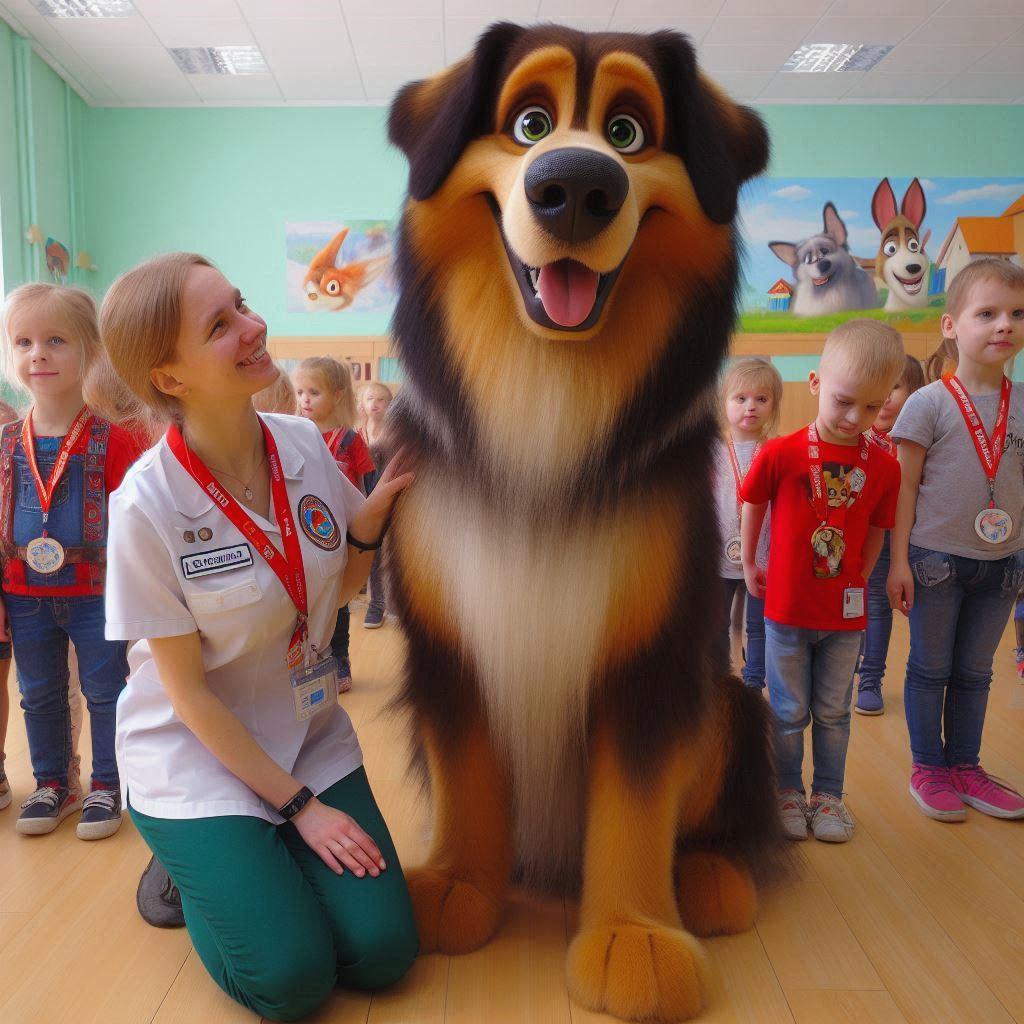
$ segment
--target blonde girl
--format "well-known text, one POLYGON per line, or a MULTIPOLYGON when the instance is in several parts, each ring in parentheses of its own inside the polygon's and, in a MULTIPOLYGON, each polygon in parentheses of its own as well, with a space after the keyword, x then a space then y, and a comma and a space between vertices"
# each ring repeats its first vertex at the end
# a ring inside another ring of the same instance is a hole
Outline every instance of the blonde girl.
MULTIPOLYGON (((320 431, 329 450, 343 475, 365 495, 365 476, 375 469, 366 444, 355 430, 357 411, 348 365, 327 355, 305 358, 293 373, 293 383, 295 387, 300 415, 313 421, 320 431)), ((347 604, 339 609, 336 626, 331 645, 341 667, 341 692, 347 692, 352 686, 349 652, 350 640, 350 610, 347 604)))
MULTIPOLYGON (((391 390, 381 382, 366 382, 359 391, 358 410, 363 424, 359 432, 362 439, 370 451, 372 459, 378 468, 366 474, 364 481, 367 493, 371 492, 386 464, 381 445, 387 409, 393 397, 391 390)), ((369 579, 369 601, 363 624, 366 629, 380 628, 384 623, 386 615, 386 601, 381 554, 379 551, 374 560, 369 579)))
MULTIPOLYGON (((731 625, 732 606, 738 593, 744 600, 746 627, 745 663, 742 672, 743 683, 757 689, 765 686, 765 650, 764 601, 746 592, 740 555, 739 486, 763 442, 775 431, 781 408, 783 382, 778 370, 765 358, 751 357, 735 360, 724 375, 721 392, 722 401, 723 437, 715 452, 716 497, 723 544, 720 569, 724 599, 723 618, 718 641, 718 667, 723 673, 730 669, 731 625)), ((768 525, 762 528, 758 551, 758 564, 766 568, 768 525)))
POLYGON ((886 588, 891 606, 909 616, 910 646, 903 697, 912 755, 911 795, 924 815, 943 822, 964 820, 967 806, 997 818, 1024 818, 1024 798, 1009 785, 987 774, 980 765, 980 752, 994 656, 1024 574, 1024 390, 1006 378, 1006 365, 1024 346, 1024 269, 1001 259, 986 258, 969 263, 951 282, 940 326, 945 340, 956 344, 957 366, 909 397, 890 433, 897 443, 902 480, 891 544, 891 567, 886 588))
POLYGON ((114 752, 115 708, 128 671, 124 643, 104 639, 104 605, 107 534, 107 501, 140 451, 130 434, 96 413, 95 386, 112 379, 100 340, 95 305, 86 291, 50 284, 29 284, 12 291, 4 305, 2 350, 6 374, 32 397, 26 419, 5 425, 0 433, 0 537, 4 562, 0 616, 0 637, 11 636, 36 788, 23 804, 16 826, 20 833, 37 835, 53 831, 65 817, 82 808, 76 834, 83 839, 100 839, 115 833, 122 819, 118 769, 114 752), (91 793, 83 800, 75 781, 68 667, 69 640, 74 643, 90 718, 93 757, 91 793))

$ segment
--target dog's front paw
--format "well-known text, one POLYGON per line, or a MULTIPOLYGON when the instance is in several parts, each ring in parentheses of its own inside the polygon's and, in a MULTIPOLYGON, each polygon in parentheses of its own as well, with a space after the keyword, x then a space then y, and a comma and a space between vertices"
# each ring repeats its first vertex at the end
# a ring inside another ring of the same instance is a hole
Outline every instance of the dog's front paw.
POLYGON ((470 952, 484 945, 497 930, 502 912, 502 901, 488 896, 475 885, 441 870, 422 866, 407 873, 407 880, 420 940, 421 952, 441 952, 447 954, 461 954, 470 952))
POLYGON ((700 1012, 705 967, 703 950, 693 936, 680 929, 654 925, 627 924, 582 930, 572 941, 568 955, 568 984, 572 998, 586 1008, 630 1020, 669 1022, 688 1020, 700 1012))
POLYGON ((694 852, 683 856, 679 865, 679 909, 684 925, 697 935, 704 936, 739 933, 750 929, 753 925, 757 907, 757 893, 751 874, 746 868, 719 854, 708 852, 694 852))

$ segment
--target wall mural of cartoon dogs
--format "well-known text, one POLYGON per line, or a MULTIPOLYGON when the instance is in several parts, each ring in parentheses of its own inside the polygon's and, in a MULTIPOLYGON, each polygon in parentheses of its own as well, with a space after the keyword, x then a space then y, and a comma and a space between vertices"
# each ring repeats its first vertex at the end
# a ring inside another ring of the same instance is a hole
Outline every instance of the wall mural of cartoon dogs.
POLYGON ((809 316, 873 308, 879 305, 877 289, 871 277, 862 269, 847 247, 847 229, 833 203, 826 202, 823 209, 823 232, 798 242, 775 241, 768 243, 774 254, 791 268, 796 285, 790 309, 796 315, 809 316))
POLYGON ((716 435, 716 379, 733 324, 738 277, 735 213, 739 186, 766 166, 769 139, 757 114, 726 99, 697 69, 692 45, 678 33, 589 35, 555 25, 524 28, 502 22, 485 32, 470 56, 432 79, 406 85, 390 109, 390 136, 410 160, 409 195, 400 227, 397 260, 400 296, 392 329, 406 379, 392 410, 394 441, 415 453, 418 480, 401 504, 388 537, 395 600, 409 642, 403 694, 434 803, 433 847, 426 865, 408 873, 423 950, 463 953, 483 945, 499 927, 510 883, 581 894, 580 928, 568 951, 568 988, 578 1003, 625 1018, 672 1021, 692 1017, 701 1006, 703 953, 694 937, 749 929, 757 906, 754 872, 776 850, 779 834, 769 752, 767 704, 733 678, 712 678, 710 642, 717 622, 719 537, 709 479, 711 446, 716 435))
POLYGON ((924 192, 919 180, 915 177, 907 188, 897 213, 896 198, 888 178, 884 178, 877 187, 872 199, 872 216, 882 235, 875 261, 875 278, 889 290, 884 310, 895 311, 927 307, 929 301, 928 286, 929 259, 924 250, 931 233, 927 231, 923 237, 919 234, 927 209, 924 192))

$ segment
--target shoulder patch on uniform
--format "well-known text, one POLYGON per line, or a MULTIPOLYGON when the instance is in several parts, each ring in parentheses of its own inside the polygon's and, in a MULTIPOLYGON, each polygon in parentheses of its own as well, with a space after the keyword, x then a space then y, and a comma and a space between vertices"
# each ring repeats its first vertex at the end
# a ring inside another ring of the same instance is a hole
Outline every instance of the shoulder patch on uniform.
POLYGON ((306 536, 317 546, 324 550, 333 551, 340 547, 342 537, 336 518, 323 500, 313 495, 306 495, 300 500, 299 507, 301 528, 306 536))

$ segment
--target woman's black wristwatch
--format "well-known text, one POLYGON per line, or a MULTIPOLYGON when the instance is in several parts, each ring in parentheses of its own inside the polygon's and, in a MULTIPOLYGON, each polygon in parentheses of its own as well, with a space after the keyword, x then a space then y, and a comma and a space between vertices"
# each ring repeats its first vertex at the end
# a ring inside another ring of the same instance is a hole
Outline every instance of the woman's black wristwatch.
POLYGON ((383 543, 384 537, 383 532, 377 542, 368 544, 355 538, 348 530, 345 535, 347 543, 363 553, 380 549, 383 543))
POLYGON ((314 794, 307 786, 303 786, 290 800, 277 810, 277 813, 286 820, 293 818, 299 811, 303 809, 310 800, 314 798, 314 794))

